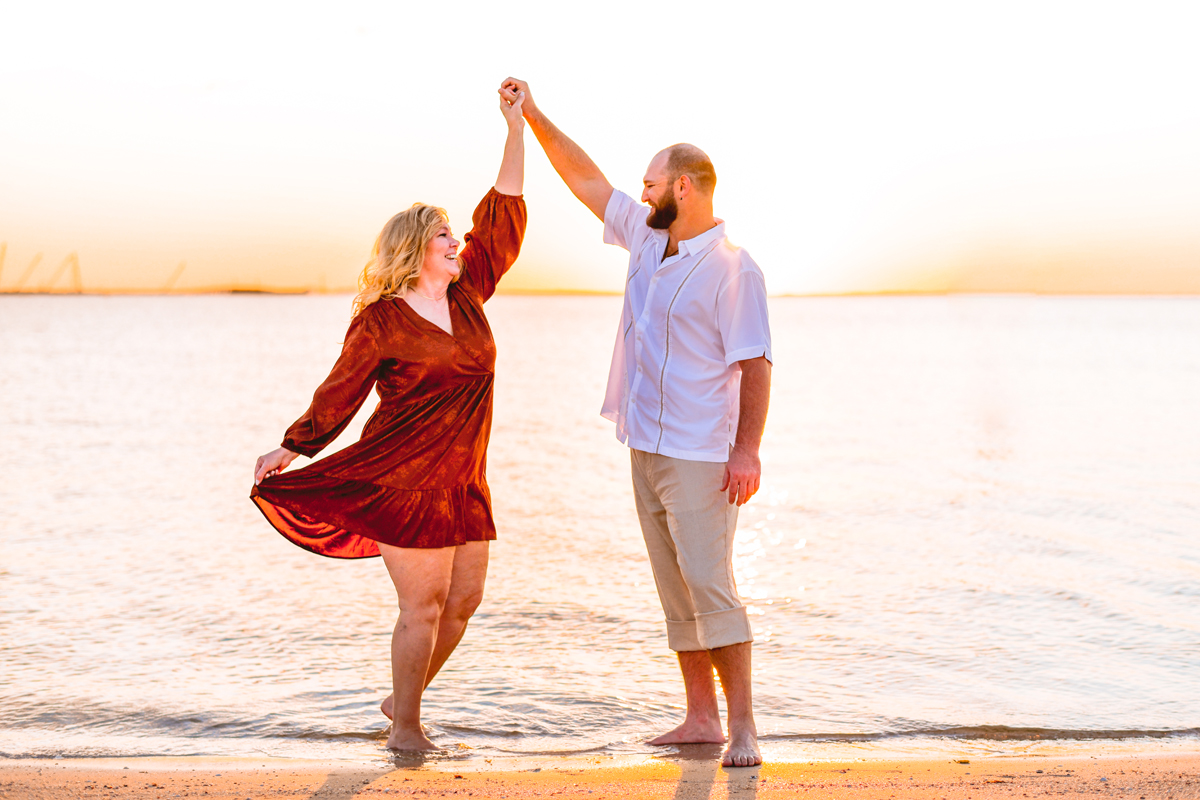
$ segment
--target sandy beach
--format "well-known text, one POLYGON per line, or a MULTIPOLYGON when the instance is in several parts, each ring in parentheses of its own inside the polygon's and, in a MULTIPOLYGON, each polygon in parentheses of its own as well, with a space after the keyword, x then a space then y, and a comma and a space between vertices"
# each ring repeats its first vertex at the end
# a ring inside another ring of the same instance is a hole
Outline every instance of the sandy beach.
POLYGON ((170 798, 312 800, 386 797, 561 798, 671 798, 675 800, 723 800, 727 798, 946 798, 1075 797, 1200 798, 1200 753, 1164 755, 913 760, 905 759, 769 763, 759 768, 724 770, 712 758, 641 759, 613 764, 614 758, 554 759, 510 765, 399 764, 357 765, 273 759, 96 759, 16 760, 0 762, 0 797, 27 800, 56 800, 70 798, 170 798))

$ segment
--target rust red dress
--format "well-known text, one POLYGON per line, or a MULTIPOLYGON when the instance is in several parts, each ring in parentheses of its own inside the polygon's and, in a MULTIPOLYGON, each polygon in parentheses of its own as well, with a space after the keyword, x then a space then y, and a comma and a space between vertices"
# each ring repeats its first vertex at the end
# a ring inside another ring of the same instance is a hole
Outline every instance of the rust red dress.
POLYGON ((303 455, 313 456, 339 436, 375 386, 381 399, 357 443, 301 469, 276 474, 252 489, 251 497, 268 521, 288 540, 314 553, 335 558, 362 558, 380 555, 377 542, 403 547, 436 548, 496 538, 485 471, 487 446, 491 429, 495 346, 482 306, 519 253, 526 223, 524 199, 490 190, 477 208, 460 254, 462 273, 447 293, 453 336, 422 317, 401 299, 380 300, 359 313, 350 324, 341 353, 329 377, 318 387, 309 410, 289 428, 282 446, 303 455))

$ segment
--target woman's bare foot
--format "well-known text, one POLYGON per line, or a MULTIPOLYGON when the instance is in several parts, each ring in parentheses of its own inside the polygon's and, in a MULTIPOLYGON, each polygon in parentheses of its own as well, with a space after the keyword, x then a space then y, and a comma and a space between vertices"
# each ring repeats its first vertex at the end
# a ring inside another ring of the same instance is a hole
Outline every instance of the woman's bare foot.
POLYGON ((719 719, 704 721, 686 719, 681 725, 668 732, 649 741, 649 745, 657 745, 707 743, 724 743, 725 739, 719 719))
POLYGON ((722 767, 745 767, 758 765, 762 763, 762 758, 757 744, 757 740, 754 731, 743 731, 731 732, 730 743, 723 756, 722 767))
POLYGON ((393 705, 394 695, 390 694, 381 702, 380 709, 384 716, 391 720, 393 717, 393 705))
POLYGON ((406 751, 431 750, 438 750, 443 749, 436 745, 425 735, 422 727, 418 726, 415 730, 406 728, 399 730, 394 724, 386 744, 387 749, 406 751))

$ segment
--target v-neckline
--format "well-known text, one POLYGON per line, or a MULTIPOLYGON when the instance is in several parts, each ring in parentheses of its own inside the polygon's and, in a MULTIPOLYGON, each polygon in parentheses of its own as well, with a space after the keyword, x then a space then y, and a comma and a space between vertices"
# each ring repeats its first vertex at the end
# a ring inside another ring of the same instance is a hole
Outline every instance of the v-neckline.
POLYGON ((447 331, 439 325, 423 316, 402 297, 397 298, 398 302, 404 306, 411 315, 415 317, 427 326, 448 337, 458 345, 460 342, 454 332, 456 328, 454 318, 454 310, 457 306, 457 302, 450 302, 450 291, 454 288, 452 283, 447 290, 447 309, 450 320, 451 330, 447 331))

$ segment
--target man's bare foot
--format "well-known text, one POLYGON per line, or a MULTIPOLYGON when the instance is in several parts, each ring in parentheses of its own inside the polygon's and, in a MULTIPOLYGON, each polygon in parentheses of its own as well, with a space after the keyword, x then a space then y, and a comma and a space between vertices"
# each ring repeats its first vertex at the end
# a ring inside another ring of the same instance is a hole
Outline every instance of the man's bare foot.
POLYGON ((382 702, 380 706, 380 709, 384 716, 391 720, 393 717, 393 701, 394 695, 389 694, 382 702))
POLYGON ((758 765, 762 763, 762 758, 757 743, 756 736, 752 730, 743 732, 731 733, 730 742, 723 756, 722 767, 745 767, 758 765))
POLYGON ((429 740, 425 735, 421 726, 414 730, 408 728, 398 729, 394 724, 386 744, 387 748, 394 750, 409 751, 432 750, 438 750, 442 749, 429 740))
POLYGON ((670 731, 649 741, 650 745, 688 744, 697 743, 725 743, 725 738, 719 720, 702 722, 685 719, 684 723, 670 731))

